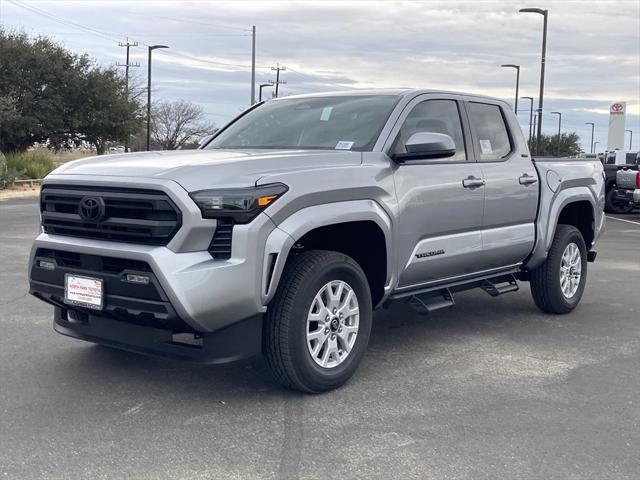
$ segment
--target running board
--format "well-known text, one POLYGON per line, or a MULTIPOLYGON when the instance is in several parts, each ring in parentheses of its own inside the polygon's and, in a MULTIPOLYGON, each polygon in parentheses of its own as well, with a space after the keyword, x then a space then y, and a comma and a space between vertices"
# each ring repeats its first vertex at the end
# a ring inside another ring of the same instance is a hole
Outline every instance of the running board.
POLYGON ((407 302, 413 310, 420 314, 428 314, 440 309, 453 307, 456 304, 449 289, 444 289, 440 291, 410 296, 407 302))
POLYGON ((508 275, 496 280, 501 280, 497 283, 493 281, 495 279, 485 279, 480 288, 490 295, 494 297, 507 293, 519 291, 519 286, 516 279, 514 275, 508 275))

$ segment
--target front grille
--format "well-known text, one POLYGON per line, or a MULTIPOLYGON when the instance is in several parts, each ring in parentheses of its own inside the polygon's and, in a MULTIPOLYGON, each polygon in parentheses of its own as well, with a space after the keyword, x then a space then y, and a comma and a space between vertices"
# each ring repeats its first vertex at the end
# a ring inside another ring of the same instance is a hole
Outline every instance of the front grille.
POLYGON ((87 238, 153 245, 166 245, 181 227, 181 212, 164 192, 152 190, 103 187, 83 187, 63 185, 47 185, 42 188, 41 201, 42 223, 45 233, 87 238), (104 212, 97 220, 87 220, 80 215, 80 202, 86 198, 95 199, 104 203, 104 212))
POLYGON ((227 259, 231 258, 233 227, 233 221, 229 219, 218 219, 216 229, 208 250, 211 255, 214 259, 227 259))

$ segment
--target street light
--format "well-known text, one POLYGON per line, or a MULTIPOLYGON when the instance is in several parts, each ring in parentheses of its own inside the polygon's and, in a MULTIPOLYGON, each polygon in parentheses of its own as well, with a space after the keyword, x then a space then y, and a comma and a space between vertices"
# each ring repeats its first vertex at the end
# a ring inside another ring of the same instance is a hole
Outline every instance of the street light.
POLYGON ((548 10, 537 8, 523 8, 518 11, 522 13, 534 13, 542 15, 544 19, 543 24, 543 31, 542 48, 541 63, 540 86, 538 114, 537 124, 538 126, 537 130, 538 134, 536 138, 536 155, 540 150, 540 134, 542 130, 542 115, 543 107, 544 85, 545 72, 546 54, 547 29, 548 17, 548 10))
POLYGON ((532 135, 533 115, 533 101, 534 101, 533 97, 525 96, 524 96, 520 98, 525 99, 531 100, 530 101, 530 105, 529 126, 529 144, 531 144, 532 139, 532 135))
POLYGON ((625 130, 625 132, 629 132, 630 134, 629 150, 633 149, 632 148, 632 139, 633 131, 631 130, 625 130))
POLYGON ((585 124, 590 125, 591 125, 591 149, 590 153, 594 153, 594 145, 593 141, 594 135, 594 123, 592 122, 585 122, 585 124))
POLYGON ((596 145, 600 143, 599 141, 596 141, 593 146, 594 147, 592 152, 590 153, 596 153, 596 145))
POLYGON ((517 74, 516 75, 516 81, 515 102, 515 114, 517 115, 518 111, 519 85, 520 70, 520 66, 519 65, 511 64, 504 64, 500 67, 512 68, 516 69, 517 74))
POLYGON ((549 113, 553 114, 557 114, 558 116, 558 142, 557 156, 560 157, 561 141, 561 130, 562 114, 563 113, 554 111, 549 113))
POLYGON ((150 133, 151 111, 151 71, 152 50, 159 49, 170 48, 165 45, 149 45, 148 48, 148 75, 147 98, 147 121, 146 144, 146 151, 150 151, 150 133))
POLYGON ((262 100, 262 92, 263 88, 268 86, 272 86, 273 84, 272 82, 268 82, 270 83, 260 84, 259 89, 259 102, 263 101, 262 100))

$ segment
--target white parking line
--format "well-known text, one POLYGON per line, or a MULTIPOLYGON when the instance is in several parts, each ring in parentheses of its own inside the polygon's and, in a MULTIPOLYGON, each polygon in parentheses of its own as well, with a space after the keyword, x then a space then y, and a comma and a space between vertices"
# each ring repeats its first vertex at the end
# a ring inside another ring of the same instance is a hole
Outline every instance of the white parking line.
POLYGON ((612 219, 627 223, 629 223, 640 226, 640 222, 633 221, 619 218, 608 215, 605 216, 609 219, 612 219))

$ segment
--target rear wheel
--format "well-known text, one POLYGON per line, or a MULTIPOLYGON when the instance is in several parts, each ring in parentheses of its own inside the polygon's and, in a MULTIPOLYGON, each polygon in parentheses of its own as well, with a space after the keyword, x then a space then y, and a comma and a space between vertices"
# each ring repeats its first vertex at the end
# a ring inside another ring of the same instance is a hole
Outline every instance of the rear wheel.
POLYGON ((533 298, 537 306, 546 313, 565 314, 573 310, 580 301, 585 287, 587 275, 587 255, 585 243, 581 233, 577 228, 567 225, 558 225, 554 239, 545 263, 532 272, 530 285, 533 298))
POLYGON ((336 388, 346 382, 356 370, 364 354, 370 335, 372 316, 371 296, 366 276, 358 264, 350 257, 340 253, 328 251, 312 250, 294 256, 288 261, 276 294, 269 306, 266 317, 264 351, 269 367, 278 381, 287 387, 311 393, 316 393, 336 388))
POLYGON ((611 188, 606 195, 605 200, 605 209, 607 213, 624 214, 630 213, 634 208, 633 203, 624 200, 620 200, 616 197, 615 193, 615 188, 611 188))

